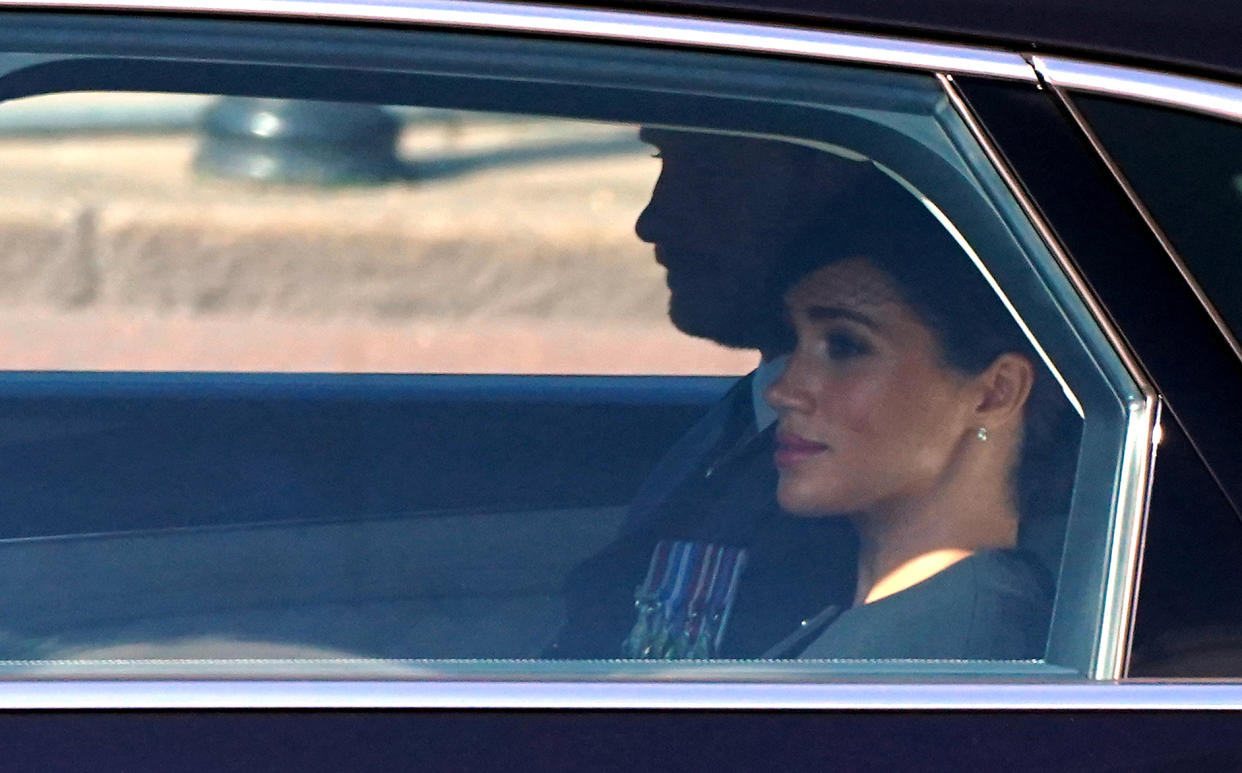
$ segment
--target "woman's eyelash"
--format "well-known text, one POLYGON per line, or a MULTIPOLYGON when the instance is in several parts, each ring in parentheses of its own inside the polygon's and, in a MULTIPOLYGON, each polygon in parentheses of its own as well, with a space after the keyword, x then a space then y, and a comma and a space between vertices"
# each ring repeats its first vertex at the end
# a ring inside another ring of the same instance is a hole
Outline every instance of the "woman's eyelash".
POLYGON ((828 357, 835 359, 846 359, 867 354, 871 351, 870 347, 856 336, 847 333, 833 332, 825 336, 828 357))

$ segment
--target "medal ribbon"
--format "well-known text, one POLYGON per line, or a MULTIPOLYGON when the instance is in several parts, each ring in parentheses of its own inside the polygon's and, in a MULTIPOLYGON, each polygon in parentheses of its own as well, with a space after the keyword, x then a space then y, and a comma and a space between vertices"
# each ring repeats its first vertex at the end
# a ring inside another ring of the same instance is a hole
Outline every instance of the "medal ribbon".
POLYGON ((745 563, 746 549, 717 544, 679 540, 661 540, 654 549, 646 578, 635 591, 636 623, 621 648, 625 657, 651 659, 707 659, 716 657, 745 563))

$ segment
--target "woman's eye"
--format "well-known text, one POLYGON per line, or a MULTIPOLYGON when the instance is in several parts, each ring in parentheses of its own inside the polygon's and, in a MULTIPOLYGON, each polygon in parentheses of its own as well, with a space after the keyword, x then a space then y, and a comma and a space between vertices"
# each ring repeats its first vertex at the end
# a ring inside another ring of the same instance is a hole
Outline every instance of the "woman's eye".
POLYGON ((829 358, 838 360, 851 358, 869 353, 870 349, 865 343, 855 336, 850 334, 837 332, 826 335, 826 348, 829 358))

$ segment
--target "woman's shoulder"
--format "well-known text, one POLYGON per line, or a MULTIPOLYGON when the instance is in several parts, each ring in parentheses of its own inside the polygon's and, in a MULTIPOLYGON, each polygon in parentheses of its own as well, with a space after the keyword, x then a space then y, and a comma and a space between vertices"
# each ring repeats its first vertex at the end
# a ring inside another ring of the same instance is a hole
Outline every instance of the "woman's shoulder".
POLYGON ((1025 552, 1010 550, 991 550, 975 554, 971 579, 973 608, 966 629, 968 658, 1027 659, 1041 657, 1044 651, 1056 584, 1051 574, 1034 555, 1025 552))
POLYGON ((987 659, 1030 659, 1042 656, 1054 590, 1051 576, 1032 555, 1012 550, 980 551, 915 585, 876 602, 852 608, 838 617, 801 655, 806 658, 987 659))
POLYGON ((1050 602, 1055 586, 1051 573, 1034 554, 1020 550, 1004 549, 995 549, 978 552, 960 562, 962 568, 969 570, 969 576, 963 579, 975 585, 975 592, 994 598, 1019 597, 1050 602))

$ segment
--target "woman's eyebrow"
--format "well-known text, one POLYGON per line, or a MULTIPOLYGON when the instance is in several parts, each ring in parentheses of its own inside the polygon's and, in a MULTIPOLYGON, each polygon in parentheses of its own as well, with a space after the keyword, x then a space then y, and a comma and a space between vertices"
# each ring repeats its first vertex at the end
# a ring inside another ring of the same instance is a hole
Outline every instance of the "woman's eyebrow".
POLYGON ((833 306, 811 305, 806 307, 804 312, 811 321, 823 321, 839 319, 846 319, 854 321, 875 330, 879 330, 881 326, 876 320, 862 313, 849 309, 833 306))

